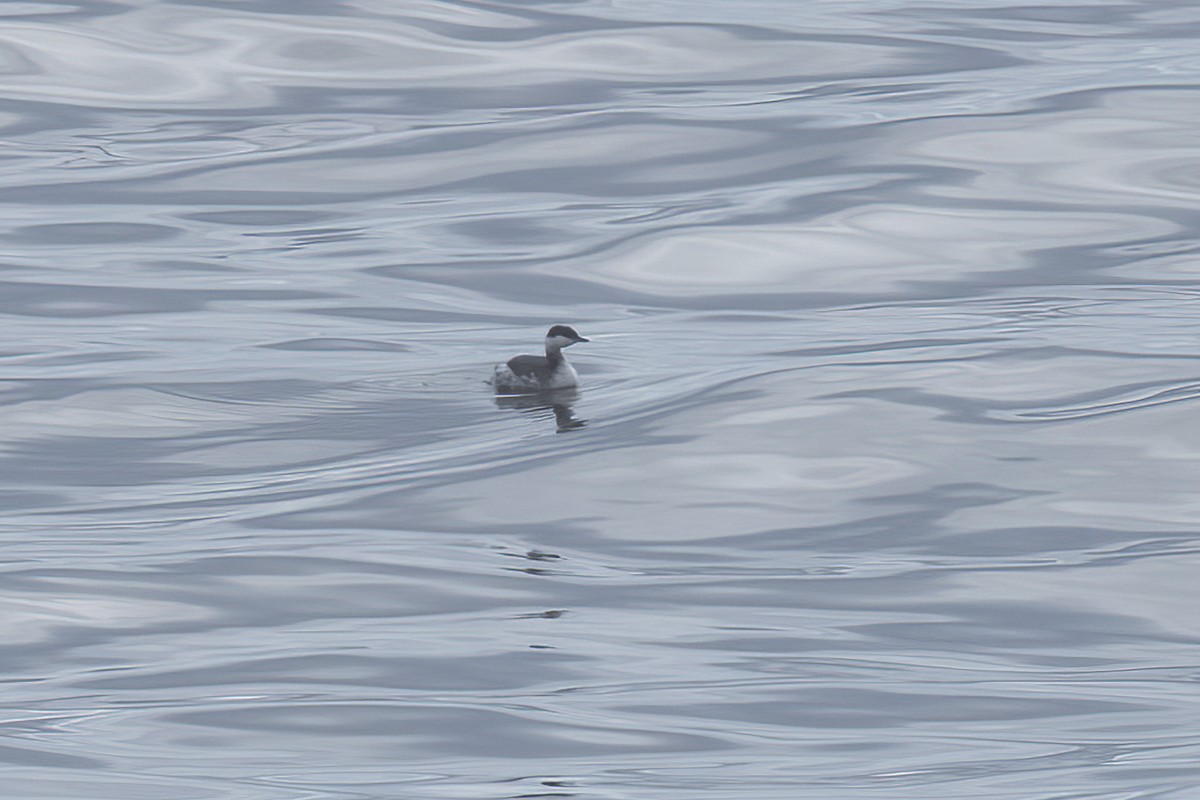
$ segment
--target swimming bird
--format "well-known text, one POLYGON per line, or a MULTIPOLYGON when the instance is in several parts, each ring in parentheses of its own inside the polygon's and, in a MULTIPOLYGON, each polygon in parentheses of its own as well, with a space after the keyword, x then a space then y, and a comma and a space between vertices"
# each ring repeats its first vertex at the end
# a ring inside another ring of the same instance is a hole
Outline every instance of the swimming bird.
POLYGON ((518 355, 507 362, 496 366, 492 382, 496 392, 505 394, 538 392, 576 386, 578 382, 577 373, 561 352, 563 348, 589 340, 581 336, 571 327, 564 325, 553 325, 545 336, 545 356, 529 355, 518 355))

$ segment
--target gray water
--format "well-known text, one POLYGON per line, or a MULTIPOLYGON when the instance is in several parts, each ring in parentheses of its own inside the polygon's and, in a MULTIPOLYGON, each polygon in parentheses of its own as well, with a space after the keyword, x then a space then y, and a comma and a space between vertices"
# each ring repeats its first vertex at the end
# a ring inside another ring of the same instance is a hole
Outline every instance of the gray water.
POLYGON ((1192 0, 1010 2, 1006 0, 403 0, 88 0, 0 5, 0 177, 3 212, 0 366, 4 797, 85 800, 363 800, 409 798, 1192 800, 1200 795, 1200 623, 1196 571, 1200 563, 1200 11, 1192 0), (594 340, 569 351, 583 384, 562 398, 498 401, 484 382, 496 361, 538 347, 547 325, 561 321, 594 340))

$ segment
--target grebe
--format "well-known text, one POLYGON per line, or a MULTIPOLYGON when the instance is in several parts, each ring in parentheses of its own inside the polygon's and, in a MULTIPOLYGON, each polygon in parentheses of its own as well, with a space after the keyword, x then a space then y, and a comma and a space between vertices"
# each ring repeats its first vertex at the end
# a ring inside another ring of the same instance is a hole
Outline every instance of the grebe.
POLYGON ((576 386, 578 381, 577 373, 562 354, 562 349, 576 343, 589 341, 569 326, 555 325, 549 329, 545 339, 545 356, 519 355, 495 367, 493 386, 498 393, 531 393, 576 386))

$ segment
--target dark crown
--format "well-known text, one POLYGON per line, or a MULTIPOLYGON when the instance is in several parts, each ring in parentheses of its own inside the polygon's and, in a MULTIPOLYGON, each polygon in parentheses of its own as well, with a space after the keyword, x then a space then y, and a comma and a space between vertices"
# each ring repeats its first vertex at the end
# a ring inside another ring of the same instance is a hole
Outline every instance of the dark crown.
POLYGON ((581 338, 573 328, 563 325, 555 325, 548 330, 547 337, 554 337, 559 336, 575 340, 581 338))

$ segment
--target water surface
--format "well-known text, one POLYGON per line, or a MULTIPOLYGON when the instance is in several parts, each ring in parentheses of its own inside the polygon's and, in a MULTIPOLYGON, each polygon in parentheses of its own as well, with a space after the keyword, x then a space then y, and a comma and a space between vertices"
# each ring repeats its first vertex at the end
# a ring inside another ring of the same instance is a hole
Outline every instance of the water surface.
POLYGON ((1197 565, 1200 240, 1200 12, 1184 1, 1020 3, 999 0, 435 2, 216 2, 88 0, 78 3, 8 2, 0 10, 0 182, 3 207, 0 372, 5 712, 0 757, 11 796, 89 800, 364 798, 979 798, 983 800, 1185 800, 1199 792, 1197 565), (545 401, 496 400, 484 382, 494 362, 533 347, 559 321, 594 340, 569 352, 584 381, 578 393, 545 401))

